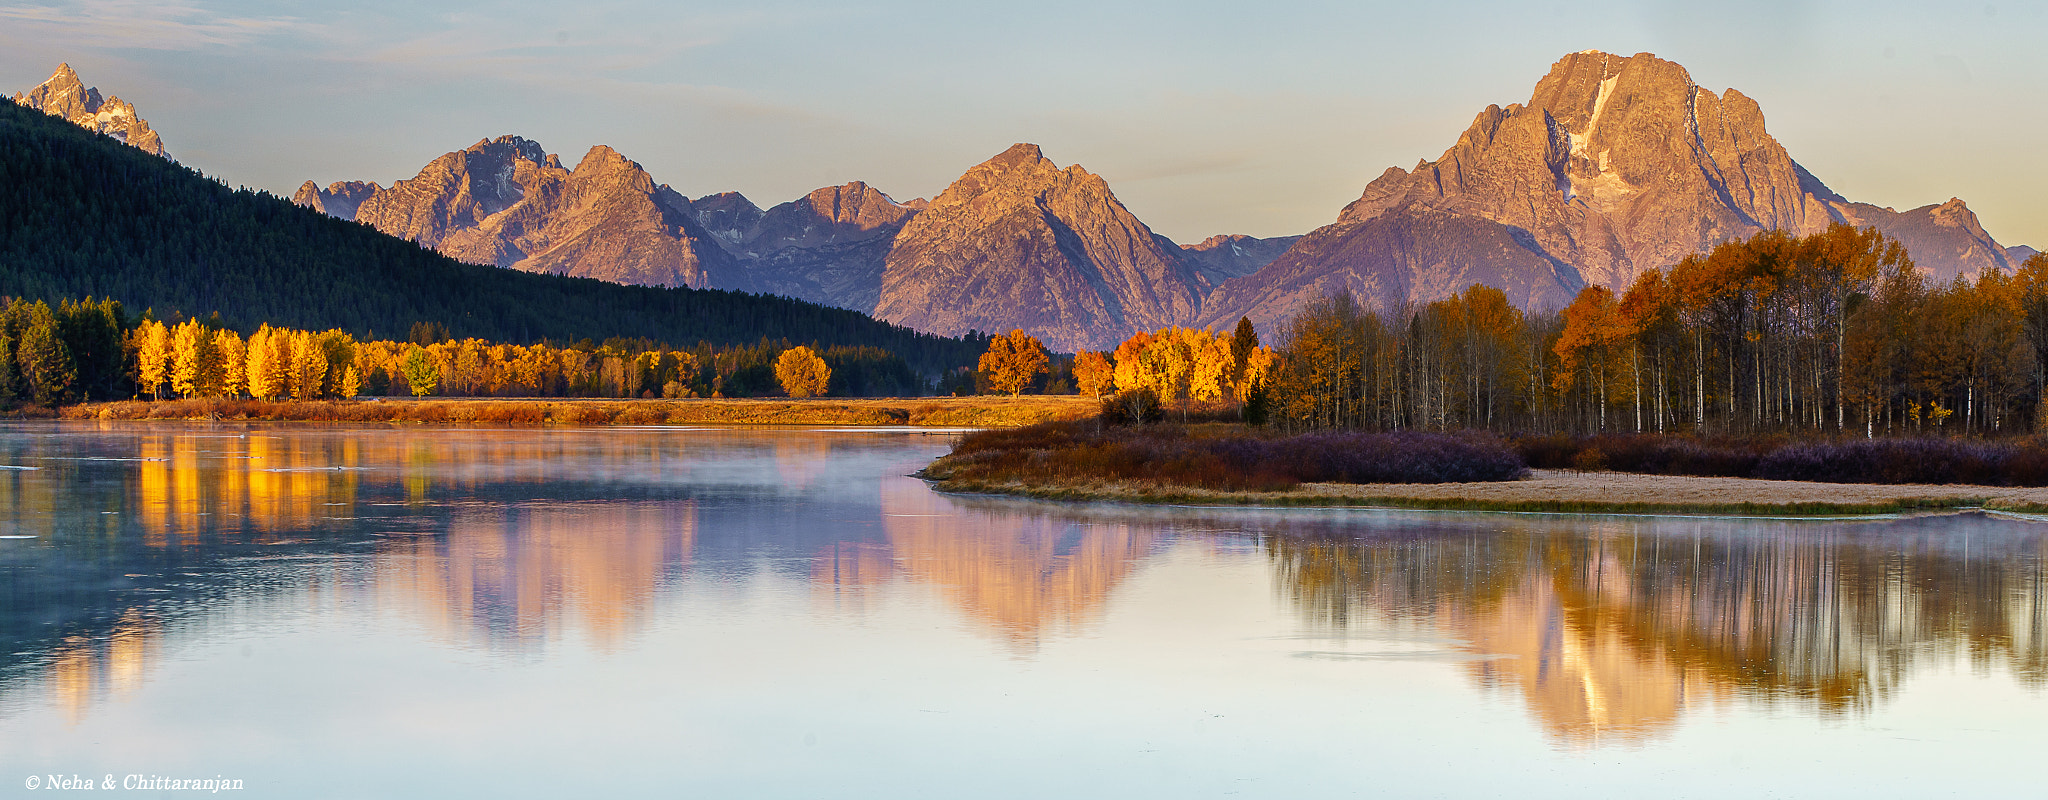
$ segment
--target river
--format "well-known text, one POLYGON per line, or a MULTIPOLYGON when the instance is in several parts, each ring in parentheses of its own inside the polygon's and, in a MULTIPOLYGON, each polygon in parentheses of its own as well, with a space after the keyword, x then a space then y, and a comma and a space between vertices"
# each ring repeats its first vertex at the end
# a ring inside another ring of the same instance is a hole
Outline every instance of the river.
POLYGON ((2048 524, 1971 514, 1855 521, 1139 507, 937 495, 910 474, 948 447, 951 435, 935 431, 624 428, 495 430, 183 423, 0 423, 0 795, 52 778, 165 777, 241 780, 243 797, 1598 797, 1627 793, 1658 797, 2010 795, 2038 791, 2034 761, 2048 745, 2048 588, 2042 564, 2048 524))

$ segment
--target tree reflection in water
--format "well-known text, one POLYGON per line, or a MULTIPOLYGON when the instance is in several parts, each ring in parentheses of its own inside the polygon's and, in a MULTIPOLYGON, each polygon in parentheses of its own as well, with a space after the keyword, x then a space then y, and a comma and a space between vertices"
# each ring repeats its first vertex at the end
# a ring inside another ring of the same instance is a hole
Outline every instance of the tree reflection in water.
POLYGON ((1358 625, 1424 625, 1465 641, 1478 656, 1467 668, 1481 686, 1521 694, 1549 734, 1572 746, 1624 742, 1666 733, 1688 708, 1733 701, 1796 705, 1825 716, 1861 713, 1887 698, 1917 669, 1965 658, 1976 671, 2003 670, 2027 687, 2041 686, 2048 661, 2048 609, 2043 608, 2043 537, 1972 515, 1855 523, 1748 520, 1503 518, 1413 523, 1361 539, 1328 528, 1299 535, 1269 535, 1263 540, 1286 598, 1313 627, 1333 633, 1358 625))

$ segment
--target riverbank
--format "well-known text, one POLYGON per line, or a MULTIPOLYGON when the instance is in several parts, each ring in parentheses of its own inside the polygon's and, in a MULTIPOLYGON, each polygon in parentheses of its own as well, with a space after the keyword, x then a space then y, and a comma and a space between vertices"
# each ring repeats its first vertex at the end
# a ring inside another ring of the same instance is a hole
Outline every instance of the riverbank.
POLYGON ((365 422, 530 426, 547 425, 813 425, 959 427, 975 428, 1016 427, 1051 421, 1081 419, 1099 411, 1095 399, 1076 396, 893 398, 725 399, 628 400, 560 398, 387 398, 341 401, 279 401, 208 399, 88 403, 60 408, 57 414, 65 419, 365 422))
POLYGON ((1966 486, 1848 484, 1534 469, 1524 480, 1465 483, 1409 484, 1353 484, 1305 483, 1286 491, 1218 491, 1131 481, 1034 485, 1017 482, 939 480, 933 486, 943 492, 997 494, 1053 499, 1203 505, 1330 506, 1525 512, 1703 514, 1745 516, 1828 516, 1981 509, 2029 513, 2048 513, 2048 489, 1966 486))

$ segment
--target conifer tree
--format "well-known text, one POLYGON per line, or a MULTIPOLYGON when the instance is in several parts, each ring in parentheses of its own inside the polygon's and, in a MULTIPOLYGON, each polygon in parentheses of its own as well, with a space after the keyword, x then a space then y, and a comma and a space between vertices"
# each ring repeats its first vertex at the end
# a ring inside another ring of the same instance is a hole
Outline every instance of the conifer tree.
POLYGON ((67 347, 61 337, 56 321, 47 304, 39 301, 28 309, 28 322, 14 356, 16 365, 30 395, 37 404, 49 406, 61 402, 76 378, 76 371, 67 347))
POLYGON ((15 340, 4 329, 0 329, 0 403, 9 403, 19 396, 19 390, 15 366, 15 340))

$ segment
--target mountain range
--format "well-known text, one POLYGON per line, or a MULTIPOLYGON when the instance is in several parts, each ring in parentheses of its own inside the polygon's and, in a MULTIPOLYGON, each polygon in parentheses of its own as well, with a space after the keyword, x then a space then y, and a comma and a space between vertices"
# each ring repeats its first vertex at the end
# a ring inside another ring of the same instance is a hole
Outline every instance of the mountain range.
MULTIPOLYGON (((900 202, 861 181, 825 188, 765 210, 733 191, 688 199, 607 146, 592 147, 572 170, 531 140, 503 135, 445 155, 389 187, 358 181, 302 185, 293 201, 478 264, 652 286, 710 287, 780 295, 845 308, 942 336, 1022 328, 1060 350, 1109 347, 1132 332, 1177 324, 1222 329, 1247 316, 1270 334, 1305 303, 1339 290, 1384 307, 1431 301, 1484 281, 1528 309, 1557 308, 1589 283, 1623 289, 1635 276, 1726 240, 1773 228, 1805 235, 1839 222, 1875 228, 1903 242, 1921 268, 1938 281, 2015 266, 2034 250, 1999 245, 1960 199, 1903 211, 1850 201, 1805 169, 1767 132, 1760 105, 1734 88, 1718 94, 1697 85, 1683 67, 1644 52, 1628 57, 1586 50, 1563 57, 1538 81, 1527 103, 1487 106, 1437 160, 1388 169, 1327 225, 1297 237, 1218 236, 1185 247, 1155 233, 1114 195, 1107 181, 1076 164, 1061 169, 1032 144, 1017 144, 970 169, 934 199, 900 202)), ((107 127, 79 110, 99 102, 67 68, 24 97, 51 114, 107 127)), ((130 108, 125 137, 157 141, 130 108)))

